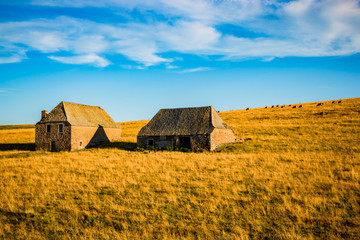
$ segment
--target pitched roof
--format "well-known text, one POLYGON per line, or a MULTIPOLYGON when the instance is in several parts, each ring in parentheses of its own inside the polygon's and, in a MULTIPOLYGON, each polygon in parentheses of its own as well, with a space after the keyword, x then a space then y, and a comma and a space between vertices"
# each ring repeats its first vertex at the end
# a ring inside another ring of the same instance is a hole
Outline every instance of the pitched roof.
POLYGON ((215 128, 224 129, 231 129, 223 121, 212 106, 206 107, 183 108, 171 109, 162 109, 158 111, 158 112, 147 125, 142 128, 137 136, 170 135, 185 135, 206 134, 210 134, 215 128))
POLYGON ((97 127, 100 125, 105 128, 120 128, 114 121, 105 111, 105 110, 100 107, 96 106, 92 106, 67 102, 61 102, 43 119, 38 123, 44 123, 58 121, 66 121, 75 126, 92 126, 97 127))

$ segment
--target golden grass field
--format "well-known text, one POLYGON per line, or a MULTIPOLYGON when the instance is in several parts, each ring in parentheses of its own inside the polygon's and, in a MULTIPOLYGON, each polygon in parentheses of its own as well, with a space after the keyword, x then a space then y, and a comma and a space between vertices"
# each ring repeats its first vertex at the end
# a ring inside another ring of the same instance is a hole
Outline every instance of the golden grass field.
POLYGON ((0 126, 0 239, 7 239, 360 239, 360 98, 343 100, 332 104, 330 100, 319 106, 315 103, 302 104, 303 108, 281 107, 231 111, 219 113, 224 121, 233 128, 237 136, 245 141, 224 146, 213 152, 190 153, 163 151, 133 151, 137 133, 147 121, 139 121, 119 123, 123 128, 123 136, 120 141, 97 148, 71 152, 33 152, 34 126, 0 126))

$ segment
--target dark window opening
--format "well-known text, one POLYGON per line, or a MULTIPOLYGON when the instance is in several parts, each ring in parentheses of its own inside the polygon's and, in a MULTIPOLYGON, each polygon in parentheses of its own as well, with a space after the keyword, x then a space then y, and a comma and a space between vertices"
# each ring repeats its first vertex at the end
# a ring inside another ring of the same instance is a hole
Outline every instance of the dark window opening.
POLYGON ((154 146, 154 140, 148 140, 148 145, 150 146, 154 146))
POLYGON ((191 144, 190 137, 179 137, 179 143, 180 147, 186 148, 190 149, 191 148, 191 144))
POLYGON ((79 145, 81 147, 83 142, 81 141, 83 140, 80 140, 79 145))
POLYGON ((46 132, 49 133, 50 133, 51 129, 51 125, 46 125, 46 132))
POLYGON ((59 133, 63 133, 63 126, 65 125, 61 124, 59 126, 59 133))
POLYGON ((55 141, 52 141, 51 144, 51 149, 52 153, 54 151, 56 151, 55 141))

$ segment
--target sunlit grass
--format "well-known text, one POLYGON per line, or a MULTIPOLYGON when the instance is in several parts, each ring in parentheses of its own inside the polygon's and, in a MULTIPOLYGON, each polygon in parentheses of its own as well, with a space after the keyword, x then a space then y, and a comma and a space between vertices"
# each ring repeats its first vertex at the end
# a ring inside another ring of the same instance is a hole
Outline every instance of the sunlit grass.
MULTIPOLYGON (((43 239, 47 238, 62 239, 154 239, 210 239, 214 238, 237 239, 269 238, 274 239, 319 239, 358 238, 360 228, 360 99, 348 99, 337 105, 327 101, 323 106, 316 107, 316 103, 304 104, 302 108, 263 108, 219 113, 227 124, 233 128, 238 138, 245 141, 223 146, 215 152, 189 153, 175 152, 141 152, 122 150, 135 143, 137 133, 147 121, 119 123, 123 128, 123 139, 102 149, 89 149, 81 151, 56 153, 12 150, 0 152, 0 238, 43 239)), ((34 141, 33 129, 2 129, 0 133, 0 144, 17 143, 30 143, 34 141)))
POLYGON ((136 143, 137 139, 137 135, 141 128, 149 122, 149 120, 144 120, 140 121, 132 121, 119 123, 119 124, 122 128, 122 141, 125 142, 132 142, 136 143))

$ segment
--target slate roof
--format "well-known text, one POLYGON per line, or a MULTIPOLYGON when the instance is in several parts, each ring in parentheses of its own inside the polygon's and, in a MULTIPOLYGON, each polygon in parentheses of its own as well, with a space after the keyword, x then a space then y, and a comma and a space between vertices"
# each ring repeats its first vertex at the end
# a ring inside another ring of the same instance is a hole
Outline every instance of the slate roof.
POLYGON ((39 123, 44 123, 61 121, 65 121, 69 122, 72 126, 82 126, 97 127, 100 125, 105 128, 120 128, 116 122, 105 112, 105 110, 100 107, 80 104, 67 102, 61 102, 48 114, 46 118, 41 119, 39 123))
POLYGON ((138 136, 152 136, 165 135, 169 136, 174 135, 185 135, 206 134, 210 134, 215 128, 224 129, 231 129, 223 121, 212 106, 205 107, 184 108, 168 109, 163 109, 159 110, 157 114, 153 117, 149 123, 140 130, 138 136))

